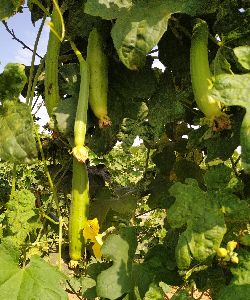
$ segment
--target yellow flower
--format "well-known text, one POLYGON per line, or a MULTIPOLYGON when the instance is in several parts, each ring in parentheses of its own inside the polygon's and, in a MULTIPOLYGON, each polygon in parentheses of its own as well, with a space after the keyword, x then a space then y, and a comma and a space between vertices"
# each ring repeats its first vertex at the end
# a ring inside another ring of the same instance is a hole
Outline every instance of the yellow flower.
POLYGON ((103 243, 102 238, 102 234, 99 234, 100 227, 99 226, 98 220, 99 219, 95 218, 92 220, 88 220, 85 225, 85 227, 83 231, 83 235, 85 239, 85 240, 89 240, 95 244, 92 247, 94 254, 96 258, 101 258, 102 254, 101 253, 101 247, 103 243))
POLYGON ((229 252, 233 252, 234 250, 237 246, 237 241, 236 243, 233 239, 231 242, 230 240, 227 244, 227 249, 229 252))
POLYGON ((227 250, 224 248, 218 248, 216 251, 218 256, 221 257, 226 257, 227 255, 227 250))

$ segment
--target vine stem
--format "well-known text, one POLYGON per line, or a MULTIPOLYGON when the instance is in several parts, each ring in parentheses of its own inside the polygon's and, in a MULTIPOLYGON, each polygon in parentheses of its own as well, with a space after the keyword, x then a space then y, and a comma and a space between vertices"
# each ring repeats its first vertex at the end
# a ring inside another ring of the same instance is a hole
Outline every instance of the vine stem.
POLYGON ((58 256, 59 261, 58 264, 59 262, 58 267, 61 272, 61 266, 62 268, 61 264, 62 252, 62 242, 63 240, 62 235, 63 221, 62 216, 59 216, 59 254, 58 252, 59 258, 58 256))
POLYGON ((61 24, 61 38, 60 36, 56 30, 55 31, 53 22, 50 22, 49 25, 50 29, 61 42, 64 40, 65 34, 65 27, 64 20, 62 14, 62 13, 58 4, 56 0, 52 0, 54 7, 59 16, 61 24))
POLYGON ((57 192, 49 171, 48 168, 45 157, 43 150, 41 141, 40 136, 38 130, 36 126, 34 126, 34 129, 36 137, 38 142, 40 153, 41 153, 42 161, 44 165, 45 173, 47 177, 50 188, 53 194, 53 197, 56 204, 57 210, 57 212, 60 219, 61 215, 58 198, 57 196, 57 192))
MULTIPOLYGON (((44 67, 45 63, 45 57, 43 57, 42 60, 41 60, 35 76, 33 81, 30 97, 30 99, 33 99, 35 93, 35 89, 40 75, 44 67)), ((33 111, 35 105, 35 103, 32 108, 33 111)), ((31 103, 27 103, 30 105, 31 105, 31 103)))
POLYGON ((34 48, 32 56, 31 65, 29 75, 28 87, 26 99, 26 103, 30 106, 32 105, 31 91, 32 87, 32 82, 34 70, 34 66, 36 53, 38 45, 41 35, 45 23, 46 17, 46 15, 45 14, 42 20, 41 24, 38 31, 34 46, 34 48))
POLYGON ((70 41, 71 46, 73 50, 79 61, 79 63, 81 63, 85 61, 81 53, 77 48, 74 42, 72 41, 70 41))
POLYGON ((58 216, 59 216, 59 251, 58 256, 59 270, 61 270, 61 266, 62 242, 62 233, 63 221, 60 210, 59 203, 58 199, 57 194, 56 188, 54 184, 50 174, 48 168, 44 154, 40 137, 38 130, 36 126, 34 126, 35 134, 36 135, 39 146, 39 148, 42 158, 46 175, 47 176, 50 188, 53 194, 53 197, 56 204, 58 216))

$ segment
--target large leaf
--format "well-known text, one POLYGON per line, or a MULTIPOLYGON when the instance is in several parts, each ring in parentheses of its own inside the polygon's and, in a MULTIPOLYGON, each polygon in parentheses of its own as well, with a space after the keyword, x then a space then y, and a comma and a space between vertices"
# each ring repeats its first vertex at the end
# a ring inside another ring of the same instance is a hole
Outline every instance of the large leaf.
POLYGON ((240 46, 233 49, 234 53, 236 56, 238 60, 238 61, 245 69, 250 70, 250 46, 240 46))
POLYGON ((37 156, 37 150, 35 140, 33 134, 33 123, 29 106, 23 103, 18 103, 13 101, 9 101, 5 100, 4 104, 0 109, 0 158, 3 160, 8 161, 19 164, 22 163, 32 163, 37 156))
POLYGON ((20 269, 18 263, 19 255, 14 249, 12 244, 2 243, 0 246, 0 292, 2 300, 16 299, 20 300, 35 299, 39 300, 46 299, 64 300, 68 299, 66 293, 60 285, 60 281, 65 280, 65 275, 60 272, 54 267, 53 267, 37 256, 32 256, 28 265, 24 268, 20 269))
POLYGON ((85 3, 85 0, 78 1, 74 1, 70 0, 72 1, 68 1, 70 6, 69 13, 66 23, 66 27, 67 31, 71 37, 72 38, 76 36, 79 36, 87 38, 93 27, 94 26, 100 26, 101 23, 103 27, 103 21, 99 18, 83 12, 83 8, 81 6, 84 1, 85 3))
POLYGON ((217 159, 221 159, 224 161, 231 157, 236 149, 240 143, 240 129, 244 112, 240 107, 231 107, 230 112, 231 117, 230 120, 233 125, 231 130, 225 130, 221 132, 213 132, 209 130, 207 126, 202 126, 195 130, 190 131, 189 136, 187 148, 190 149, 197 148, 203 151, 205 150, 206 158, 207 162, 217 159))
POLYGON ((134 213, 137 205, 138 197, 134 194, 133 190, 123 189, 117 190, 114 194, 107 188, 105 187, 99 191, 95 197, 93 202, 90 208, 90 217, 93 218, 97 217, 101 225, 102 225, 109 211, 113 211, 115 214, 127 219, 130 219, 134 213))
POLYGON ((139 1, 126 13, 121 16, 119 16, 111 32, 115 47, 121 60, 125 66, 132 70, 137 70, 145 61, 146 55, 159 41, 164 33, 167 29, 168 21, 172 13, 180 12, 194 15, 198 13, 205 13, 214 10, 217 1, 197 1, 191 0, 187 1, 181 0, 178 1, 174 0, 169 1, 159 0, 150 0, 148 1, 139 1))
POLYGON ((126 13, 126 12, 132 5, 132 0, 88 0, 85 5, 84 9, 85 13, 95 16, 98 16, 104 19, 110 20, 113 19, 117 18, 119 14, 126 13))
POLYGON ((175 203, 170 208, 168 212, 168 220, 172 228, 180 228, 187 224, 187 228, 181 235, 176 250, 176 254, 177 264, 179 268, 184 269, 188 268, 193 258, 201 262, 205 260, 210 256, 214 254, 216 249, 219 247, 224 235, 226 231, 223 214, 219 209, 219 205, 214 200, 213 196, 201 190, 198 186, 196 181, 190 179, 186 180, 186 184, 176 183, 170 188, 170 194, 176 198, 175 203))
POLYGON ((147 300, 152 300, 152 299, 156 300, 160 300, 164 299, 164 293, 161 287, 158 286, 154 283, 152 283, 149 288, 149 289, 145 295, 144 299, 147 300))
POLYGON ((36 198, 30 191, 26 190, 22 190, 20 191, 16 191, 6 205, 7 209, 5 213, 7 222, 6 230, 8 234, 8 238, 11 238, 15 244, 20 245, 24 242, 28 234, 31 233, 42 225, 39 221, 38 209, 35 208, 35 202, 36 198))
POLYGON ((24 0, 1 0, 0 5, 0 20, 3 20, 8 18, 14 14, 24 2, 24 0))
POLYGON ((0 75, 0 101, 2 102, 5 100, 11 100, 15 98, 18 98, 27 80, 25 73, 25 66, 20 64, 14 63, 10 63, 5 66, 4 70, 0 75))
POLYGON ((224 47, 220 47, 217 52, 215 57, 212 63, 211 69, 214 76, 217 76, 225 73, 232 74, 231 66, 226 57, 226 53, 227 55, 228 48, 224 47))
POLYGON ((241 252, 240 250, 239 260, 239 264, 235 267, 231 268, 231 272, 233 273, 233 278, 230 284, 222 289, 219 294, 217 300, 245 300, 249 298, 250 290, 250 252, 246 250, 242 250, 241 252))
POLYGON ((100 273, 97 278, 97 287, 96 285, 97 295, 100 297, 107 298, 113 300, 118 298, 124 294, 129 292, 132 288, 131 272, 132 266, 132 261, 137 245, 135 233, 134 229, 130 228, 125 228, 127 229, 123 229, 119 235, 110 235, 105 242, 101 250, 104 257, 108 259, 112 260, 113 264, 110 268, 100 273))
POLYGON ((250 73, 240 75, 236 74, 232 75, 228 74, 223 74, 216 77, 213 87, 210 92, 211 96, 219 100, 225 104, 230 106, 235 105, 241 106, 246 108, 250 107, 250 101, 249 97, 250 93, 250 84, 249 86, 250 78, 250 73))
POLYGON ((125 68, 123 64, 111 61, 109 65, 109 83, 112 88, 121 95, 126 98, 140 98, 147 99, 152 96, 155 91, 157 82, 156 75, 151 67, 151 63, 152 62, 148 61, 144 68, 140 69, 138 72, 134 72, 125 68))

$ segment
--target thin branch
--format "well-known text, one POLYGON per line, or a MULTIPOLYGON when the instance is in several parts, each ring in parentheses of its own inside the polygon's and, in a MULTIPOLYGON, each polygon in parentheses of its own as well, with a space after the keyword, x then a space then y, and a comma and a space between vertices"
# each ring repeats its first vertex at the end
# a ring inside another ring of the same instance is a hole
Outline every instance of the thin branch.
MULTIPOLYGON (((33 98, 35 93, 35 89, 37 85, 37 83, 39 79, 39 77, 43 70, 45 63, 45 55, 44 58, 40 61, 40 65, 38 67, 36 74, 34 78, 31 92, 30 97, 32 100, 33 98)), ((33 110, 34 108, 34 103, 32 109, 33 110)))
POLYGON ((152 49, 148 54, 150 55, 159 51, 158 48, 156 49, 152 49))
POLYGON ((66 281, 72 292, 76 295, 78 299, 83 300, 83 298, 81 298, 72 285, 71 285, 69 280, 66 280, 66 281))
MULTIPOLYGON (((12 28, 11 30, 8 26, 6 21, 2 21, 2 22, 5 27, 7 32, 11 35, 13 40, 15 40, 20 43, 23 47, 23 49, 27 49, 32 52, 33 52, 35 51, 28 46, 22 41, 18 38, 16 36, 12 28)), ((35 55, 41 59, 43 58, 38 54, 36 53, 35 55)))
POLYGON ((60 209, 59 202, 57 194, 57 191, 52 179, 50 173, 48 169, 47 162, 45 158, 45 157, 42 145, 39 133, 37 128, 35 124, 34 126, 34 130, 37 140, 40 152, 42 159, 42 161, 44 165, 44 169, 48 180, 49 186, 52 192, 53 197, 55 202, 58 216, 60 219, 61 215, 60 209))
POLYGON ((34 68, 35 58, 38 45, 41 35, 46 19, 46 15, 45 14, 42 20, 41 24, 38 31, 34 46, 34 51, 32 55, 31 65, 29 75, 28 88, 26 98, 26 102, 29 106, 33 106, 32 105, 33 98, 31 98, 31 94, 32 84, 34 68))
POLYGON ((35 100, 31 109, 32 112, 35 107, 39 99, 40 95, 37 95, 36 99, 35 100))
POLYGON ((149 210, 145 211, 134 216, 136 218, 137 218, 150 212, 161 208, 159 207, 155 207, 157 208, 153 208, 149 210))

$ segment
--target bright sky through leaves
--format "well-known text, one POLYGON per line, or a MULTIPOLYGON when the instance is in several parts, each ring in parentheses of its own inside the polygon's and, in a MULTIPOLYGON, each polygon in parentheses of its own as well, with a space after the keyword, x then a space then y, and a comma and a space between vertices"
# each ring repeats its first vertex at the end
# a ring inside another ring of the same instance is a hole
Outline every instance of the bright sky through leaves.
MULTIPOLYGON (((31 60, 32 52, 27 49, 23 49, 23 46, 16 41, 12 39, 11 35, 7 32, 3 24, 0 22, 0 35, 2 43, 1 42, 0 52, 1 60, 0 71, 1 73, 5 65, 9 62, 16 62, 25 64, 30 66, 31 60)), ((13 29, 16 36, 32 49, 35 41, 37 32, 39 28, 41 21, 36 22, 35 27, 32 25, 30 11, 24 7, 23 9, 23 13, 19 13, 12 17, 8 19, 7 23, 10 29, 13 29)), ((38 47, 38 54, 42 56, 46 53, 47 43, 49 32, 49 27, 45 24, 40 41, 38 47)), ((38 63, 38 60, 35 61, 38 63)))

